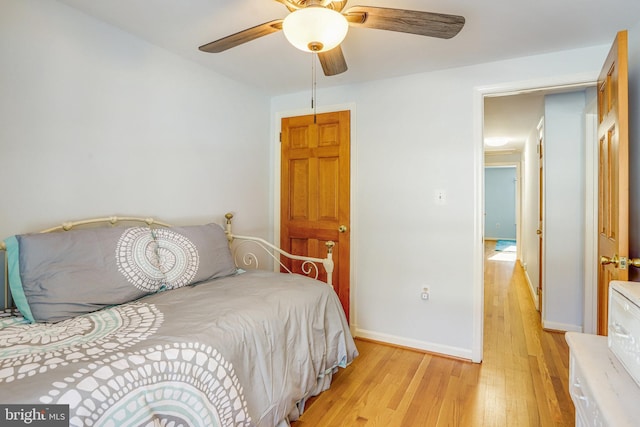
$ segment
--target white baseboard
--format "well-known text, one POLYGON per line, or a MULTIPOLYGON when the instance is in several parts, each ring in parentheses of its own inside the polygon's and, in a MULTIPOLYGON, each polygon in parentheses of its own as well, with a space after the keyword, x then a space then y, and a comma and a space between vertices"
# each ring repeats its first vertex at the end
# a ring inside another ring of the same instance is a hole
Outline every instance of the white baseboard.
POLYGON ((582 325, 576 325, 564 324, 556 322, 543 321, 542 323, 543 329, 548 330, 558 331, 571 332, 582 332, 582 325))
POLYGON ((537 293, 536 295, 536 290, 533 285, 528 274, 528 270, 524 270, 524 274, 528 287, 530 291, 531 297, 534 303, 536 310, 540 311, 539 303, 539 299, 537 293))
POLYGON ((472 353, 471 349, 465 349, 426 342, 409 338, 395 336, 388 334, 365 330, 356 328, 355 332, 355 336, 358 337, 395 345, 447 356, 465 359, 471 361, 472 359, 472 353))

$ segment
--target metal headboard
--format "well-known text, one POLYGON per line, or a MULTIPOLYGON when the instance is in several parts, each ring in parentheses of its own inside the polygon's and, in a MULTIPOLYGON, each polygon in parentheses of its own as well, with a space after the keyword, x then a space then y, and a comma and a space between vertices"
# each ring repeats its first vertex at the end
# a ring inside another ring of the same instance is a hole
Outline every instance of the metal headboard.
MULTIPOLYGON (((333 254, 333 249, 336 244, 332 241, 326 242, 327 252, 326 258, 318 258, 291 254, 272 244, 258 237, 236 235, 232 233, 232 222, 233 214, 229 213, 225 214, 226 222, 226 233, 230 244, 235 240, 241 241, 238 246, 247 245, 252 244, 263 251, 287 272, 293 274, 295 273, 286 266, 276 254, 283 256, 292 260, 302 261, 301 268, 303 274, 318 279, 319 273, 319 265, 322 265, 327 275, 327 284, 333 286, 332 279, 334 267, 333 254)), ((258 258, 256 254, 252 252, 245 252, 242 257, 238 257, 239 247, 236 247, 234 254, 235 261, 237 266, 246 266, 256 268, 258 267, 258 258)))
MULTIPOLYGON (((252 244, 261 249, 287 272, 293 273, 281 260, 279 256, 283 256, 293 260, 302 261, 301 269, 303 273, 317 279, 319 275, 319 265, 323 266, 327 276, 327 284, 332 286, 332 280, 334 265, 332 254, 335 243, 331 241, 326 242, 327 252, 326 258, 316 258, 291 254, 258 237, 234 235, 231 229, 231 221, 234 215, 228 212, 225 216, 226 220, 226 227, 225 232, 230 245, 235 239, 239 242, 234 251, 234 260, 237 266, 258 268, 258 256, 252 252, 241 253, 238 247, 247 244, 252 244)), ((40 231, 39 233, 62 232, 71 230, 77 227, 102 224, 114 226, 121 223, 143 223, 149 226, 171 227, 171 225, 152 218, 148 218, 124 216, 110 216, 112 217, 95 218, 63 223, 57 226, 40 231)), ((17 310, 11 300, 8 276, 8 265, 6 253, 6 244, 0 240, 0 251, 5 251, 4 262, 4 305, 2 313, 16 314, 17 310)))

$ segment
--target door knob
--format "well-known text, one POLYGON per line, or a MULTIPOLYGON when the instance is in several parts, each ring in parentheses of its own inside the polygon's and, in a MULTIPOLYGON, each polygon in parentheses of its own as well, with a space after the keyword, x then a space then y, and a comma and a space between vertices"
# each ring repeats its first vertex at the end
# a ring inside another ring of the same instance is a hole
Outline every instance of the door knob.
POLYGON ((345 233, 347 230, 348 229, 346 225, 341 225, 338 227, 338 231, 341 233, 345 233))
POLYGON ((617 255, 616 253, 613 257, 601 256, 600 260, 600 264, 603 265, 614 264, 614 266, 618 267, 620 260, 617 255))
POLYGON ((541 235, 542 233, 543 232, 539 229, 537 229, 536 232, 537 235, 541 235))

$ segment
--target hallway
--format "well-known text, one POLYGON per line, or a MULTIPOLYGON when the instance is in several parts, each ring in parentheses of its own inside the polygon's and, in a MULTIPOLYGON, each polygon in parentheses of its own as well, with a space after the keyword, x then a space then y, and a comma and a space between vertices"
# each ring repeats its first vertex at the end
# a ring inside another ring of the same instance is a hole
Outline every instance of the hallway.
POLYGON ((521 265, 515 261, 506 260, 493 250, 495 242, 485 242, 485 313, 484 336, 484 359, 481 377, 485 377, 488 383, 493 379, 496 389, 495 401, 506 407, 497 413, 505 413, 504 424, 496 423, 490 425, 541 426, 574 426, 574 407, 568 392, 568 371, 569 351, 563 333, 542 331, 539 314, 536 310, 521 265))
POLYGON ((543 331, 540 326, 540 318, 531 299, 521 267, 504 253, 494 252, 495 242, 486 242, 485 247, 485 295, 484 360, 482 365, 358 339, 356 343, 361 354, 351 366, 335 375, 331 388, 312 401, 299 421, 292 423, 293 427, 381 426, 410 427, 453 426, 478 427, 574 426, 574 407, 568 392, 568 348, 563 334, 543 331))

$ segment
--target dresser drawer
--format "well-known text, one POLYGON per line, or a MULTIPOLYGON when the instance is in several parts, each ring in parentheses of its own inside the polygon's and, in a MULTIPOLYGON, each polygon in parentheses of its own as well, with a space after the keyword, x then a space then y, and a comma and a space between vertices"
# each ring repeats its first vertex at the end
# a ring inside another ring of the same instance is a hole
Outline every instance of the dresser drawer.
POLYGON ((570 367, 569 390, 571 396, 574 403, 576 414, 576 426, 581 426, 604 427, 606 426, 592 392, 589 388, 584 374, 573 353, 570 357, 570 367))
POLYGON ((640 300, 640 283, 620 282, 611 282, 609 294, 608 346, 616 356, 636 383, 640 385, 640 308, 637 304, 640 300))

